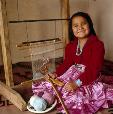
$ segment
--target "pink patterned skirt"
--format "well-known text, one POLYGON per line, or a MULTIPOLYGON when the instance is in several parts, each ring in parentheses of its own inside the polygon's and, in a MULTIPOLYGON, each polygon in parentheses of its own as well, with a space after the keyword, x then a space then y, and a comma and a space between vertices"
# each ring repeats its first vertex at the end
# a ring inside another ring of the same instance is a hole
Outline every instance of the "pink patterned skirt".
MULTIPOLYGON (((113 104, 113 85, 104 83, 102 81, 98 80, 96 80, 96 81, 89 85, 85 86, 80 86, 77 90, 72 92, 73 91, 68 92, 62 87, 57 87, 57 89, 60 93, 63 100, 66 106, 69 111, 70 114, 93 114, 99 110, 101 108, 108 108, 108 101, 111 101, 113 104)), ((79 76, 84 72, 85 66, 77 67, 74 65, 72 65, 64 74, 57 78, 65 83, 66 83, 70 80, 75 80, 79 79, 79 76)), ((42 82, 32 84, 32 88, 33 92, 35 95, 39 95, 40 92, 45 91, 51 93, 53 95, 55 95, 55 93, 51 85, 52 84, 46 81, 44 81, 42 82)), ((58 110, 63 113, 65 113, 65 112, 62 107, 59 107, 58 110)))

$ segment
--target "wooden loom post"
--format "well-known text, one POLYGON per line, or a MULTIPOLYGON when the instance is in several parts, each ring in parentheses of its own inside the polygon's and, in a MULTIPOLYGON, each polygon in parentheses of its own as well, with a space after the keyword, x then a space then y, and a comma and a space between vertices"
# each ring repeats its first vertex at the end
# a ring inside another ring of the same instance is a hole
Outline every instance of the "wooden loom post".
POLYGON ((1 95, 11 102, 22 111, 26 109, 26 105, 27 105, 25 101, 20 94, 11 88, 12 87, 14 86, 13 78, 12 69, 11 55, 10 50, 9 39, 8 34, 9 36, 8 31, 8 26, 5 6, 6 5, 5 1, 6 2, 5 0, 0 0, 0 40, 2 48, 3 64, 4 64, 5 76, 6 84, 4 84, 4 83, 0 81, 0 95, 1 95))
POLYGON ((0 32, 1 42, 2 50, 3 60, 5 73, 6 85, 11 86, 15 85, 14 84, 13 79, 12 69, 11 56, 9 43, 8 30, 7 18, 6 14, 5 3, 7 1, 3 0, 0 0, 0 32))
POLYGON ((63 32, 62 30, 63 34, 63 38, 64 46, 65 48, 65 45, 69 42, 68 38, 69 36, 68 31, 69 23, 68 25, 68 20, 70 16, 70 12, 69 8, 70 10, 69 5, 69 0, 60 0, 61 4, 61 18, 64 19, 68 19, 66 20, 65 20, 62 22, 63 26, 63 32))

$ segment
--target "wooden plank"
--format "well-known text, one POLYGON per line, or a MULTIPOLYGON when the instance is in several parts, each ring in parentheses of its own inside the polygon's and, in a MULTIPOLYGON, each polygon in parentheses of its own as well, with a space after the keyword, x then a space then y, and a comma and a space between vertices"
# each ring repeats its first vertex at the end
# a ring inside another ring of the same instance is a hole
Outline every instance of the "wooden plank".
POLYGON ((1 41, 2 51, 3 59, 5 74, 6 84, 9 86, 13 86, 14 85, 13 80, 12 69, 11 58, 10 47, 9 43, 10 45, 8 35, 8 29, 7 18, 5 8, 5 0, 0 0, 0 33, 1 41))
POLYGON ((23 111, 24 110, 26 109, 26 103, 20 94, 18 93, 14 90, 9 87, 0 81, 0 94, 2 95, 11 102, 18 108, 23 111))
MULTIPOLYGON (((61 18, 64 19, 69 19, 70 13, 70 12, 69 8, 70 10, 69 5, 69 0, 62 0, 60 1, 61 3, 61 18)), ((69 23, 68 25, 68 20, 64 20, 63 23, 63 36, 64 46, 69 42, 68 37, 69 39, 68 29, 69 23)))
POLYGON ((18 90, 22 88, 22 89, 31 88, 32 88, 32 84, 33 82, 36 83, 41 81, 45 81, 46 80, 42 77, 43 78, 40 78, 36 80, 31 80, 25 81, 18 85, 16 85, 12 88, 14 89, 18 91, 18 90))

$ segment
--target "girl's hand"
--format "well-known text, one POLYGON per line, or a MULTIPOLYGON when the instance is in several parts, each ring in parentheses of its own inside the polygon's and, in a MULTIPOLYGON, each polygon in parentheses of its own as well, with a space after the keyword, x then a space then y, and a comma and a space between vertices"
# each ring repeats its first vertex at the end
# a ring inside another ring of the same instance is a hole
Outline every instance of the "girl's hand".
POLYGON ((72 81, 71 81, 67 83, 66 83, 64 87, 65 90, 69 92, 72 91, 76 90, 78 87, 79 86, 75 85, 77 84, 72 81))
POLYGON ((50 73, 47 73, 44 77, 46 81, 47 79, 47 82, 50 78, 55 79, 57 76, 57 74, 53 73, 54 74, 50 73))
POLYGON ((57 79, 57 74, 55 73, 50 73, 51 78, 55 79, 56 77, 57 79))
POLYGON ((62 86, 64 85, 64 83, 57 79, 55 74, 51 74, 49 73, 45 75, 45 77, 46 81, 50 81, 51 80, 55 85, 62 86))

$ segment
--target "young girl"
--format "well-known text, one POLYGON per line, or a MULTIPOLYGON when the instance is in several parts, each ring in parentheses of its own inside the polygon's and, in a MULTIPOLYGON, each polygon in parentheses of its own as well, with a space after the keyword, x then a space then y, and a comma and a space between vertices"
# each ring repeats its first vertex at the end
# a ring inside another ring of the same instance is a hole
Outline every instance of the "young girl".
MULTIPOLYGON (((56 78, 63 82, 65 84, 61 87, 58 87, 58 90, 61 92, 62 98, 70 114, 93 114, 97 112, 100 108, 108 108, 108 101, 109 101, 113 102, 113 87, 100 81, 99 80, 98 78, 103 64, 105 51, 103 42, 99 40, 94 30, 92 21, 90 17, 87 13, 79 12, 77 12, 71 17, 69 25, 70 43, 66 45, 65 51, 65 55, 63 63, 57 68, 55 73, 53 74, 55 75, 51 75, 52 78, 56 78)), ((48 83, 46 82, 44 83, 43 83, 43 91, 47 91, 54 95, 52 89, 48 83)), ((38 95, 38 90, 42 87, 41 85, 33 84, 33 92, 38 95)), ((61 106, 59 109, 62 113, 66 113, 65 112, 61 106)))

